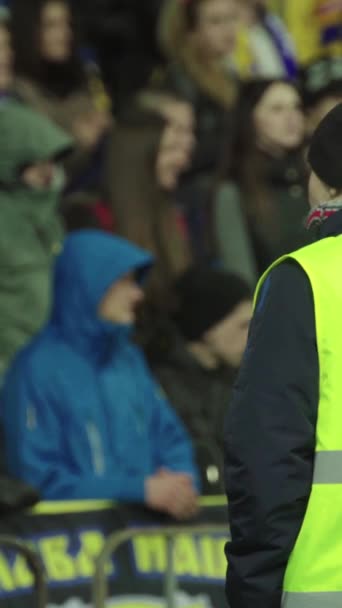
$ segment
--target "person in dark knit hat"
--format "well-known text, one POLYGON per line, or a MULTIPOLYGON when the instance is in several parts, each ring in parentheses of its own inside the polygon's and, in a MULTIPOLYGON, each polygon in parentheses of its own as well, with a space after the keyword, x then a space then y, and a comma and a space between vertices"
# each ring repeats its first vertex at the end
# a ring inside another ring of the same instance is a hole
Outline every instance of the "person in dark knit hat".
POLYGON ((200 360, 204 366, 215 367, 219 364, 223 363, 237 369, 240 364, 245 347, 249 322, 251 313, 251 292, 249 287, 243 279, 237 275, 220 270, 204 267, 188 270, 175 284, 176 308, 174 319, 180 333, 188 344, 188 349, 200 360), (238 330, 233 337, 230 328, 235 329, 235 320, 238 330), (229 329, 227 333, 221 334, 229 324, 229 329))
POLYGON ((226 492, 229 502, 229 521, 232 541, 226 545, 226 554, 229 564, 226 589, 230 608, 323 608, 340 608, 342 601, 341 571, 342 567, 342 329, 341 318, 342 296, 341 268, 342 262, 342 104, 338 104, 321 122, 312 136, 308 156, 310 168, 309 189, 310 214, 306 224, 316 229, 316 242, 280 259, 263 276, 257 288, 254 315, 251 323, 247 348, 234 389, 226 420, 224 447, 226 492))
MULTIPOLYGON (((223 423, 232 385, 246 345, 248 328, 252 312, 251 292, 249 286, 238 276, 219 270, 203 267, 194 267, 185 273, 174 285, 175 309, 173 316, 174 327, 162 346, 154 354, 151 360, 153 370, 170 401, 185 424, 202 456, 204 451, 218 453, 220 462, 223 445, 223 423)), ((206 470, 202 480, 205 492, 210 489, 206 476, 206 470)))

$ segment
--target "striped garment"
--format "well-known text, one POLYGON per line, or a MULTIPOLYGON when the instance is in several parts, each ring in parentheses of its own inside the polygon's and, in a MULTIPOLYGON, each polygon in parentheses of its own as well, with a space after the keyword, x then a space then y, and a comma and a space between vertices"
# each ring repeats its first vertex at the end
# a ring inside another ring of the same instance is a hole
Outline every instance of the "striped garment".
POLYGON ((311 211, 307 218, 306 223, 306 227, 309 229, 322 223, 332 215, 338 211, 342 209, 342 200, 337 200, 339 201, 334 201, 322 204, 317 207, 311 211))

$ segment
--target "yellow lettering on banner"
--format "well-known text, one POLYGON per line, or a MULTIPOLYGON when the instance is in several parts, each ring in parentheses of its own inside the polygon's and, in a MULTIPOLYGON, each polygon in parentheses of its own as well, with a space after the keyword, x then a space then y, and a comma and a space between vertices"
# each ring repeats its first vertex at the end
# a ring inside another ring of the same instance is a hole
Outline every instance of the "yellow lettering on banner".
POLYGON ((15 585, 12 572, 10 567, 3 553, 0 553, 0 589, 6 592, 14 591, 15 585))
POLYGON ((67 553, 68 545, 68 537, 64 535, 47 538, 39 540, 39 546, 49 579, 53 581, 70 581, 74 579, 76 575, 75 569, 72 557, 67 553))
POLYGON ((135 558, 136 566, 139 572, 146 574, 153 572, 164 573, 166 568, 166 546, 165 539, 161 536, 155 536, 151 537, 143 536, 139 536, 132 541, 135 558))
MULTIPOLYGON (((95 567, 95 560, 99 555, 105 543, 105 537, 101 532, 93 531, 89 531, 80 534, 80 540, 81 548, 79 553, 76 558, 75 563, 79 576, 86 578, 90 578, 94 575, 95 567)), ((109 563, 106 572, 109 575, 113 573, 114 569, 109 563)))
POLYGON ((199 553, 196 544, 195 538, 188 535, 181 535, 176 538, 174 553, 174 566, 176 574, 180 576, 191 576, 195 578, 202 575, 199 560, 199 553))
POLYGON ((227 539, 215 538, 206 535, 199 538, 199 545, 201 556, 201 562, 203 565, 203 575, 209 579, 224 579, 226 574, 226 569, 227 565, 224 553, 224 546, 227 539))
POLYGON ((11 568, 9 565, 3 554, 0 554, 0 589, 9 592, 16 589, 29 588, 33 586, 33 575, 28 566, 26 559, 20 555, 15 556, 13 565, 11 568))
MULTIPOLYGON (((195 537, 185 534, 176 537, 174 549, 174 565, 175 571, 178 576, 190 576, 194 578, 204 578, 210 580, 224 579, 226 571, 226 561, 224 553, 224 547, 226 539, 213 537, 209 535, 203 535, 195 537)), ((133 547, 136 566, 137 570, 142 574, 149 574, 153 573, 162 574, 166 571, 166 544, 165 539, 161 536, 150 537, 146 536, 139 536, 133 542, 133 547)))
POLYGON ((13 568, 13 576, 15 583, 15 588, 28 588, 32 587, 34 582, 34 578, 25 558, 18 555, 15 560, 13 568))

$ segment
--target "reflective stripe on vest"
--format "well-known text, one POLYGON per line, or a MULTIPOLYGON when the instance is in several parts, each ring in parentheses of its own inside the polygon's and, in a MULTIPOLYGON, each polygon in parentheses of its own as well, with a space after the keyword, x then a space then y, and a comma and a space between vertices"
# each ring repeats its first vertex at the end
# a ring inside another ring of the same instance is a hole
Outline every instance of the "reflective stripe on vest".
MULTIPOLYGON (((342 323, 341 319, 342 303, 342 236, 324 239, 276 262, 271 268, 285 260, 295 261, 303 270, 310 281, 314 302, 316 330, 316 339, 319 362, 319 400, 316 433, 314 469, 311 491, 303 523, 287 565, 283 585, 283 594, 282 608, 342 608, 342 323)), ((295 375, 287 380, 292 387, 294 395, 301 392, 300 380, 295 375)), ((288 483, 298 484, 295 465, 288 483)), ((264 281, 268 274, 269 270, 260 281, 256 294, 257 298, 264 281)), ((298 492, 298 500, 302 499, 300 486, 298 492)), ((286 340, 281 348, 286 349, 286 340)))
MULTIPOLYGON (((342 451, 325 451, 323 452, 317 452, 315 456, 313 483, 318 484, 342 484, 342 451)), ((342 608, 342 602, 340 607, 342 608)))
POLYGON ((282 604, 282 608, 342 608, 342 592, 305 593, 293 593, 289 592, 284 594, 282 604))

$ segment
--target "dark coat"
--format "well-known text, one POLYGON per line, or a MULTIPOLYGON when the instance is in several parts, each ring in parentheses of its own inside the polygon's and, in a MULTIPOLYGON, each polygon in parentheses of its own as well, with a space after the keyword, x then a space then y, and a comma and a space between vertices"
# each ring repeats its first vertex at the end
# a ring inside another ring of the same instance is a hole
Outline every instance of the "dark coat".
POLYGON ((159 357, 152 365, 154 373, 166 393, 168 398, 183 421, 193 439, 198 442, 212 442, 222 453, 223 441, 223 423, 235 374, 233 370, 225 366, 213 370, 207 369, 186 349, 186 345, 180 339, 166 352, 164 357, 159 357))
POLYGON ((304 219, 307 214, 306 172, 301 153, 294 152, 281 159, 262 156, 259 160, 262 165, 262 174, 266 192, 262 196, 266 203, 263 211, 255 207, 255 201, 252 195, 247 192, 236 177, 222 184, 217 192, 214 210, 216 242, 219 256, 227 270, 240 273, 252 284, 277 258, 308 243, 308 235, 304 228, 304 219))
POLYGON ((220 494, 224 492, 223 473, 223 433, 224 419, 230 397, 231 390, 236 373, 233 369, 223 365, 216 369, 211 370, 204 368, 188 350, 182 339, 175 335, 174 340, 169 342, 167 348, 149 354, 149 358, 154 374, 165 392, 168 399, 183 422, 193 441, 198 466, 200 471, 203 494, 220 494))
MULTIPOLYGON (((229 563, 227 582, 227 595, 231 608, 280 608, 283 580, 288 561, 303 521, 311 489, 315 446, 315 438, 319 397, 319 371, 313 298, 310 283, 304 271, 294 262, 284 262, 273 270, 263 287, 251 326, 248 345, 240 373, 234 389, 225 429, 225 479, 228 498, 232 542, 227 544, 226 553, 229 563)), ((320 229, 319 238, 342 234, 342 210, 326 221, 320 229)))
MULTIPOLYGON (((303 153, 300 149, 299 152, 292 152, 280 159, 266 156, 260 160, 264 163, 264 174, 270 198, 270 209, 265 210, 265 214, 257 213, 249 218, 249 226, 259 272, 263 273, 274 260, 283 255, 308 244, 308 234, 304 227, 304 221, 308 211, 307 204, 307 171, 303 159, 303 153)), ((246 206, 250 203, 245 201, 246 206)))

